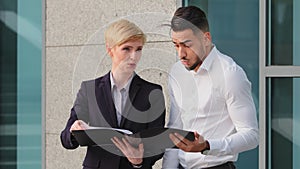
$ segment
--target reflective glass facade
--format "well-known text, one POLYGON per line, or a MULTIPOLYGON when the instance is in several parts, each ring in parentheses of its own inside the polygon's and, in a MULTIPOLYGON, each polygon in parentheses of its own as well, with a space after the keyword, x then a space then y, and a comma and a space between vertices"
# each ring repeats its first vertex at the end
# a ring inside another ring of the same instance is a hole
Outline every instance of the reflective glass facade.
POLYGON ((299 103, 300 95, 299 91, 300 63, 300 22, 298 18, 300 17, 300 2, 296 0, 263 1, 253 0, 226 0, 222 1, 216 0, 185 0, 183 5, 192 5, 199 6, 207 12, 210 22, 213 39, 216 44, 221 50, 230 55, 244 68, 252 84, 253 92, 253 96, 257 107, 260 126, 260 140, 259 152, 256 150, 249 151, 241 154, 237 163, 238 168, 243 168, 251 169, 255 168, 266 169, 273 169, 280 168, 295 169, 300 168, 300 161, 295 159, 300 153, 299 144, 300 146, 299 130, 300 126, 299 120, 300 110, 299 103))
POLYGON ((299 34, 300 22, 298 18, 300 17, 300 3, 296 0, 274 1, 268 0, 265 6, 268 12, 265 19, 267 21, 266 28, 266 45, 268 50, 266 50, 266 85, 266 94, 264 98, 266 99, 265 116, 266 121, 265 125, 266 131, 265 136, 266 134, 266 151, 261 155, 266 157, 265 158, 267 162, 261 166, 270 169, 277 169, 281 168, 294 169, 300 168, 300 163, 297 157, 300 155, 300 139, 299 134, 300 130, 300 108, 299 104, 300 94, 300 42, 299 44, 300 38, 299 34))
POLYGON ((16 154, 17 138, 16 130, 17 116, 17 106, 16 102, 17 98, 17 33, 13 30, 6 26, 6 22, 17 23, 17 18, 12 19, 8 19, 8 11, 11 13, 17 13, 17 5, 16 1, 6 0, 0 2, 0 168, 14 169, 16 168, 17 152, 16 154))
POLYGON ((268 123, 268 159, 269 163, 267 165, 269 169, 278 169, 282 168, 293 169, 298 169, 300 166, 299 160, 295 157, 299 157, 300 153, 300 141, 299 137, 300 129, 300 108, 299 104, 300 94, 300 78, 289 78, 285 77, 279 78, 276 77, 272 78, 268 78, 268 83, 267 87, 268 91, 268 101, 269 105, 267 109, 268 123))
POLYGON ((42 0, 1 0, 0 3, 0 89, 0 132, 0 169, 38 169, 42 168, 42 140, 43 136, 42 123, 42 45, 42 0))

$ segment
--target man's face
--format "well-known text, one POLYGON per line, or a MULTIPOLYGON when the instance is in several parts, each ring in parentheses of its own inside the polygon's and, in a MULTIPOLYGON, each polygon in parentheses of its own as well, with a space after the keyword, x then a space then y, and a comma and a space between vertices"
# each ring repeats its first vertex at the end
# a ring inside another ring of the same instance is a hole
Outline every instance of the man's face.
POLYGON ((200 31, 195 34, 193 32, 190 28, 185 30, 176 32, 172 31, 171 36, 172 36, 172 40, 177 51, 180 59, 183 65, 189 70, 193 70, 197 71, 200 66, 202 62, 210 52, 211 40, 210 33, 208 32, 204 33, 200 31))

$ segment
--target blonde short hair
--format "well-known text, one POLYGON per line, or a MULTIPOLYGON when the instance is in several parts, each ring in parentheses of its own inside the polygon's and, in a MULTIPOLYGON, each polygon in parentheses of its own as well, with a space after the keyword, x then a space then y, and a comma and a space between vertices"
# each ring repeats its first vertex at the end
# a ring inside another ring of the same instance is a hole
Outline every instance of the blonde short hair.
POLYGON ((123 44, 129 41, 134 40, 142 40, 143 44, 146 42, 146 36, 143 32, 138 26, 131 22, 127 20, 123 19, 121 19, 109 25, 105 32, 105 42, 111 47, 118 46, 123 44))

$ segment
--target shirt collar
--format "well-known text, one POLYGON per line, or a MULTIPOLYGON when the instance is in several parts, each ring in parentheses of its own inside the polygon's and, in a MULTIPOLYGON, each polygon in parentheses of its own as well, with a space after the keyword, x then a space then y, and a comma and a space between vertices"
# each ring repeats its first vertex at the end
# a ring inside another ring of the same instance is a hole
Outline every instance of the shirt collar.
POLYGON ((124 90, 129 91, 130 83, 131 85, 132 80, 136 73, 134 71, 133 73, 125 85, 125 87, 124 85, 121 89, 117 89, 116 85, 114 81, 114 79, 112 73, 113 72, 110 72, 110 76, 111 86, 111 91, 113 91, 114 86, 117 90, 126 89, 124 90))
POLYGON ((216 55, 217 55, 217 50, 215 46, 215 44, 212 49, 206 58, 205 58, 200 67, 197 71, 196 73, 194 70, 189 71, 194 74, 198 74, 199 73, 201 69, 208 71, 209 71, 210 68, 216 55))

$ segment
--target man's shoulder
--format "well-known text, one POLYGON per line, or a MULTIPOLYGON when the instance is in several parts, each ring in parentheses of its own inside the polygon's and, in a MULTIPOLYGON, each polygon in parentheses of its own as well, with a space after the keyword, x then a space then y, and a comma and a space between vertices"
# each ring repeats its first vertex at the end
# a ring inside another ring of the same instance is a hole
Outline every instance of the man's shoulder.
MULTIPOLYGON (((240 81, 243 79, 247 79, 246 73, 245 73, 244 69, 240 66, 229 56, 220 52, 219 51, 218 58, 219 62, 220 60, 221 65, 216 65, 215 64, 214 69, 221 69, 222 71, 222 75, 225 76, 226 81, 227 81, 230 83, 238 81, 240 81)), ((219 71, 214 71, 217 72, 219 71)))
POLYGON ((244 70, 236 63, 232 57, 226 54, 222 53, 218 51, 217 57, 220 62, 221 63, 224 70, 224 71, 228 72, 226 71, 232 72, 239 71, 243 70, 242 71, 244 70))
POLYGON ((217 50, 216 53, 217 57, 221 62, 227 66, 232 66, 237 64, 235 62, 232 58, 232 57, 224 53, 217 50))

